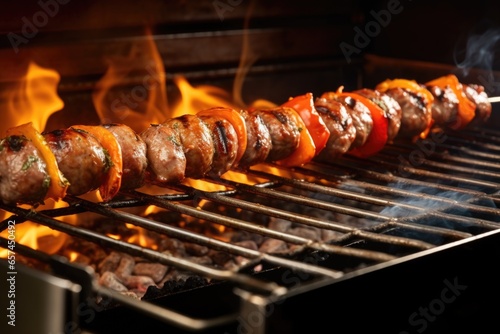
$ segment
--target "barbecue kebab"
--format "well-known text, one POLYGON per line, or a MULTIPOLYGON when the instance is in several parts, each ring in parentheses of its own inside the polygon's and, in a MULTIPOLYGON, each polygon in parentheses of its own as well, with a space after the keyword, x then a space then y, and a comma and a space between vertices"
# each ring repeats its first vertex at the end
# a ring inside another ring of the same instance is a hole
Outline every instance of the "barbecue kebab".
POLYGON ((246 169, 254 165, 266 162, 288 167, 301 166, 312 160, 327 162, 346 154, 363 158, 376 154, 387 144, 398 138, 413 140, 426 137, 433 128, 458 130, 486 121, 491 113, 491 105, 482 85, 460 83, 456 76, 450 74, 422 84, 406 79, 389 79, 380 83, 373 89, 364 88, 346 93, 341 85, 336 91, 326 92, 316 98, 310 93, 294 97, 275 108, 238 110, 222 107, 215 107, 170 119, 160 124, 152 124, 139 135, 125 124, 77 125, 64 129, 41 133, 29 123, 10 128, 0 143, 0 200, 6 204, 39 204, 50 198, 56 201, 68 194, 76 196, 98 190, 103 201, 110 201, 120 190, 135 189, 147 184, 166 186, 181 182, 186 178, 219 177, 232 168, 246 169))

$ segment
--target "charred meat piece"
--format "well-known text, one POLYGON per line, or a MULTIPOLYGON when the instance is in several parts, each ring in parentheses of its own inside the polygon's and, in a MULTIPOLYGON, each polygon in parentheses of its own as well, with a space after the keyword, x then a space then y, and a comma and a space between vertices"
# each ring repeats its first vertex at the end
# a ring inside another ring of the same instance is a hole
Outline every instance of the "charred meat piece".
POLYGON ((401 125, 402 110, 398 102, 394 99, 388 95, 372 89, 363 88, 354 92, 367 98, 376 104, 383 109, 386 117, 388 121, 388 142, 392 141, 396 137, 399 132, 401 125))
POLYGON ((236 132, 231 123, 221 117, 213 116, 199 116, 207 125, 211 131, 213 137, 214 151, 212 165, 207 174, 213 177, 219 177, 226 172, 231 169, 235 161, 238 151, 238 137, 236 132))
POLYGON ((432 113, 431 109, 427 107, 422 97, 402 88, 390 88, 385 93, 394 99, 400 105, 402 112, 400 133, 400 137, 412 138, 419 135, 427 129, 432 117, 432 113))
POLYGON ((292 114, 297 112, 291 108, 285 107, 275 107, 277 108, 265 109, 258 109, 251 111, 262 117, 263 120, 267 127, 271 137, 271 149, 265 161, 272 162, 277 161, 287 157, 296 150, 299 144, 300 136, 300 131, 294 121, 294 118, 292 114))
POLYGON ((145 177, 147 182, 160 186, 174 183, 182 181, 185 177, 186 163, 186 159, 179 135, 174 127, 172 122, 167 122, 163 124, 155 124, 151 125, 139 135, 147 147, 146 154, 148 164, 145 177))
POLYGON ((46 170, 46 165, 41 155, 38 151, 33 143, 24 136, 10 136, 0 140, 0 197, 5 204, 15 204, 19 203, 26 204, 37 204, 43 201, 48 190, 50 182, 50 178, 46 170))
POLYGON ((109 156, 96 138, 86 131, 69 128, 62 130, 57 130, 43 134, 49 147, 54 154, 60 170, 69 182, 68 193, 74 195, 81 195, 96 189, 102 184, 107 171, 110 166, 109 156))
POLYGON ((362 103, 351 97, 347 96, 343 96, 335 97, 335 93, 331 93, 327 92, 320 96, 329 100, 335 100, 343 104, 351 118, 356 131, 356 134, 353 142, 351 143, 350 148, 351 149, 361 146, 365 143, 372 130, 373 126, 373 122, 370 110, 362 103))
POLYGON ((180 140, 186 159, 186 165, 185 176, 196 179, 204 177, 211 167, 213 161, 214 149, 213 137, 209 128, 198 116, 186 114, 185 115, 168 120, 166 123, 176 131, 180 140))
POLYGON ((243 117, 245 121, 247 130, 247 146, 243 156, 238 164, 242 169, 265 161, 271 150, 272 146, 271 136, 267 127, 262 117, 257 113, 240 110, 240 113, 243 117))
POLYGON ((438 86, 427 86, 426 88, 432 93, 434 97, 434 101, 432 105, 432 118, 435 125, 447 127, 445 126, 455 123, 457 119, 459 102, 458 98, 454 92, 451 87, 445 87, 444 89, 438 86))
POLYGON ((472 101, 476 104, 475 116, 469 125, 477 125, 488 120, 491 115, 492 110, 492 106, 488 99, 488 96, 484 90, 483 86, 475 84, 463 84, 463 86, 466 97, 472 101))
POLYGON ((315 108, 321 116, 330 131, 330 135, 326 147, 319 153, 315 159, 325 161, 329 161, 346 153, 350 148, 356 136, 356 130, 351 116, 344 105, 337 101, 319 97, 315 102, 315 108))
POLYGON ((133 189, 140 188, 144 183, 148 160, 146 155, 147 149, 146 143, 129 127, 123 124, 107 124, 102 125, 111 132, 117 140, 122 152, 123 173, 121 187, 123 189, 133 189))

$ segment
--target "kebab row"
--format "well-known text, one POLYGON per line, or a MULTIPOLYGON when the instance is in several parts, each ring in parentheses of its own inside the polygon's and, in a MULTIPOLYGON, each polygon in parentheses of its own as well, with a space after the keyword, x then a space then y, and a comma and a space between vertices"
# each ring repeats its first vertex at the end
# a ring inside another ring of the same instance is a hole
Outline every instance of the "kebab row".
POLYGON ((374 155, 397 137, 409 139, 423 138, 435 127, 459 130, 488 119, 491 113, 491 104, 482 86, 461 84, 455 75, 447 75, 423 84, 408 79, 389 79, 380 83, 373 89, 368 88, 347 92, 341 87, 315 98, 311 92, 291 98, 280 106, 265 109, 253 108, 238 110, 222 107, 215 107, 169 119, 160 124, 152 124, 141 133, 136 133, 125 124, 75 125, 68 128, 41 133, 29 123, 10 128, 0 143, 0 200, 6 204, 25 204, 38 205, 48 199, 59 200, 67 194, 79 195, 98 190, 103 201, 109 201, 121 190, 136 189, 148 184, 167 186, 181 182, 186 178, 219 177, 232 168, 246 169, 260 163, 269 162, 288 167, 300 166, 312 160, 328 162, 346 154, 364 158, 374 155))

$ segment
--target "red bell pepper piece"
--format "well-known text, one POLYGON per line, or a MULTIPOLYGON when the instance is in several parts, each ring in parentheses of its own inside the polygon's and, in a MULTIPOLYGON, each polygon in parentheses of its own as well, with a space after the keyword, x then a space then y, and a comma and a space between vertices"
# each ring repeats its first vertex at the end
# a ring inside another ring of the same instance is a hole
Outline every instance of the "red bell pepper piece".
POLYGON ((316 148, 315 151, 315 155, 318 155, 321 150, 325 147, 330 135, 330 132, 322 118, 315 108, 314 104, 313 93, 306 93, 306 94, 290 98, 287 102, 283 103, 282 106, 294 108, 302 119, 306 127, 314 142, 316 148))

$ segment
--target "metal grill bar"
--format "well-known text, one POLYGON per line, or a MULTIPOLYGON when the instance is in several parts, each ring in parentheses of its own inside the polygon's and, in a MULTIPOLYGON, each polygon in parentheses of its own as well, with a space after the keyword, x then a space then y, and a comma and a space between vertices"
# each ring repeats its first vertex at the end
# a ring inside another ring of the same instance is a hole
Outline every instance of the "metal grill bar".
MULTIPOLYGON (((257 194, 263 194, 269 197, 290 201, 302 205, 306 205, 322 209, 325 209, 362 218, 375 218, 387 223, 382 226, 386 227, 390 225, 394 226, 405 227, 412 229, 418 228, 419 230, 423 231, 422 226, 418 227, 414 225, 405 224, 398 221, 399 218, 395 218, 364 210, 325 202, 315 199, 313 200, 298 196, 294 196, 287 193, 275 192, 270 190, 242 185, 238 185, 238 187, 245 188, 246 191, 257 194)), ((429 243, 411 239, 403 238, 399 239, 391 238, 390 243, 397 244, 423 249, 428 249, 433 247, 433 245, 429 243)), ((430 233, 447 234, 447 231, 438 228, 426 227, 425 230, 430 233)), ((452 237, 457 237, 459 235, 451 233, 452 237)), ((380 242, 383 239, 379 239, 380 242)))
MULTIPOLYGON (((216 200, 217 202, 236 207, 249 210, 260 213, 267 214, 274 217, 286 219, 298 223, 310 226, 337 231, 348 234, 353 237, 362 238, 372 241, 407 247, 418 248, 422 244, 416 244, 407 238, 399 237, 389 236, 368 231, 354 228, 331 221, 321 221, 308 216, 277 209, 273 208, 259 206, 245 201, 221 196, 215 193, 205 193, 204 196, 208 199, 216 200)), ((410 228, 431 233, 443 234, 453 238, 460 239, 472 236, 471 234, 457 231, 451 231, 446 229, 434 228, 427 228, 426 226, 416 225, 411 226, 407 224, 403 224, 393 220, 388 223, 386 227, 390 225, 394 226, 410 228)))
MULTIPOLYGON (((174 203, 160 199, 154 196, 136 192, 131 192, 132 195, 147 198, 149 202, 166 209, 184 214, 201 219, 229 227, 259 234, 269 237, 285 241, 290 243, 304 246, 308 248, 329 252, 341 255, 353 256, 374 261, 386 261, 390 259, 394 259, 394 256, 378 252, 368 251, 351 248, 332 245, 323 243, 286 233, 273 230, 260 225, 254 224, 241 220, 212 213, 208 211, 204 211, 181 203, 174 203)), ((205 197, 203 192, 194 190, 200 195, 195 197, 201 198, 205 197)))
MULTIPOLYGON (((319 221, 318 219, 282 210, 250 204, 247 202, 235 199, 221 197, 214 194, 206 193, 201 196, 208 198, 215 199, 219 202, 237 207, 246 208, 258 212, 311 226, 330 229, 345 233, 350 233, 352 236, 361 237, 369 240, 418 249, 428 249, 434 247, 428 243, 414 240, 406 238, 383 235, 357 229, 341 224, 328 221, 328 222, 319 221)), ((239 190, 251 193, 258 194, 280 199, 290 200, 297 204, 313 206, 313 207, 324 208, 316 199, 312 201, 308 199, 287 194, 278 193, 265 188, 248 186, 249 185, 235 183, 230 181, 224 181, 223 183, 237 187, 239 190)), ((401 227, 405 225, 396 222, 397 220, 386 217, 388 221, 398 225, 401 227)), ((470 234, 449 234, 455 237, 465 237, 470 236, 470 234)), ((447 233, 447 231, 438 229, 431 229, 431 232, 440 233, 447 233)), ((263 176, 266 173, 255 173, 263 176)), ((424 231, 429 229, 420 229, 424 231)))
MULTIPOLYGON (((458 176, 426 170, 421 168, 417 168, 408 166, 403 166, 399 163, 395 163, 389 162, 385 159, 377 157, 378 158, 370 158, 370 161, 385 166, 389 169, 398 169, 402 172, 413 175, 419 177, 425 177, 428 179, 436 179, 442 181, 447 181, 470 185, 471 186, 483 188, 489 188, 493 190, 491 191, 496 191, 500 189, 499 185, 496 183, 481 180, 473 179, 468 177, 458 176)), ((384 157, 384 152, 379 155, 384 157)))
MULTIPOLYGON (((211 328, 220 325, 236 321, 239 314, 236 309, 233 313, 209 319, 199 319, 187 316, 164 307, 159 306, 148 302, 144 302, 125 296, 120 293, 108 288, 103 287, 94 282, 90 282, 89 285, 93 293, 101 297, 108 297, 122 304, 144 313, 149 316, 153 316, 163 321, 188 330, 197 330, 211 328)), ((61 265, 60 261, 45 253, 20 244, 16 246, 16 253, 33 258, 48 264, 52 264, 57 263, 61 265)), ((8 243, 7 239, 0 237, 0 246, 7 247, 8 243)), ((71 263, 62 263, 66 266, 64 269, 71 271, 75 270, 71 263)), ((77 271, 79 275, 85 275, 78 267, 77 271)), ((90 291, 86 291, 85 297, 90 298, 90 291)), ((81 277, 81 282, 88 277, 81 277)))
MULTIPOLYGON (((307 166, 308 168, 319 169, 325 174, 328 175, 336 176, 335 170, 342 173, 349 169, 349 173, 361 177, 370 179, 376 181, 382 182, 386 184, 403 184, 417 188, 432 188, 444 192, 449 191, 472 196, 470 201, 489 200, 496 204, 500 204, 500 198, 494 196, 482 191, 454 186, 438 183, 433 183, 405 177, 398 176, 393 174, 377 172, 374 164, 370 165, 368 160, 362 164, 360 160, 347 157, 345 159, 336 161, 334 165, 322 165, 317 163, 313 163, 307 166)), ((394 164, 390 170, 397 170, 394 164)), ((348 182, 353 182, 350 178, 348 182)))
MULTIPOLYGON (((78 199, 73 199, 72 202, 84 206, 87 210, 104 215, 110 218, 126 222, 160 233, 183 240, 197 243, 214 249, 226 251, 233 254, 242 256, 257 260, 264 260, 275 265, 286 266, 297 270, 301 270, 305 272, 338 278, 344 274, 341 272, 322 268, 295 261, 291 261, 229 243, 224 242, 206 236, 191 232, 187 230, 164 224, 149 219, 125 212, 114 210, 98 204, 78 199)), ((149 203, 154 203, 154 199, 145 194, 134 192, 129 193, 142 199, 147 198, 149 203)), ((384 261, 395 257, 381 254, 379 256, 371 255, 379 261, 384 261)), ((174 203, 172 207, 178 207, 180 203, 174 203)), ((353 251, 353 255, 356 255, 356 251, 353 251)))
POLYGON ((267 293, 283 293, 285 289, 272 282, 265 282, 256 279, 250 276, 237 273, 227 270, 219 270, 200 265, 196 263, 158 252, 119 240, 114 239, 86 229, 70 225, 43 214, 17 207, 11 207, 0 204, 0 208, 13 213, 28 220, 36 222, 72 236, 94 242, 94 243, 136 256, 142 257, 151 261, 173 266, 187 271, 222 280, 228 280, 251 288, 257 291, 261 291, 267 293))
MULTIPOLYGON (((278 181, 298 188, 320 193, 337 196, 343 198, 385 207, 396 206, 400 208, 408 209, 408 217, 398 217, 382 216, 384 220, 389 221, 389 223, 396 224, 402 227, 406 227, 411 229, 418 228, 414 225, 410 225, 400 222, 406 220, 413 219, 418 215, 424 214, 429 217, 438 217, 446 219, 449 221, 454 221, 469 225, 477 225, 494 229, 500 227, 500 225, 483 220, 448 214, 427 208, 394 200, 383 199, 376 197, 349 191, 341 189, 324 186, 302 180, 292 179, 285 178, 267 173, 252 171, 253 174, 265 176, 278 181), (409 214, 414 210, 414 215, 409 214)), ((470 233, 462 233, 458 231, 427 226, 425 230, 429 233, 445 234, 451 237, 460 238, 470 237, 470 233)), ((444 210, 452 205, 492 214, 500 214, 500 210, 471 205, 462 205, 453 200, 447 201, 441 201, 451 205, 444 206, 444 210)), ((433 196, 420 194, 420 198, 427 199, 435 199, 437 203, 442 197, 433 196)), ((380 186, 368 185, 365 189, 371 188, 378 190, 388 189, 380 186)))

